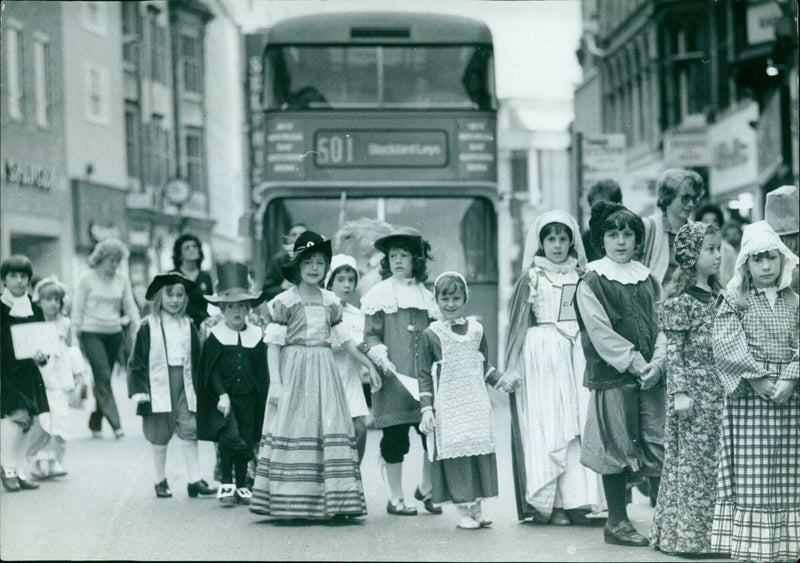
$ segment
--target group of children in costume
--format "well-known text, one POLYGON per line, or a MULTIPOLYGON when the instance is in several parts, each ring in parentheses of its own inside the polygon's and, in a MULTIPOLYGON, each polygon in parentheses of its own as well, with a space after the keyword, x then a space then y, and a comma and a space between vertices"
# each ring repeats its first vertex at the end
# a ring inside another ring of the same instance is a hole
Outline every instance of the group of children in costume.
MULTIPOLYGON (((592 241, 603 257, 587 264, 577 223, 566 212, 546 212, 530 231, 511 305, 504 375, 488 364, 489 351, 480 321, 463 315, 470 295, 463 275, 446 271, 435 280, 432 294, 425 286, 430 247, 418 231, 404 226, 377 240, 383 280, 362 296, 360 312, 351 302, 359 278, 354 259, 332 254, 330 241, 309 230, 298 237, 282 274, 293 286, 268 302, 265 331, 245 320, 261 297, 248 291, 246 266, 231 263, 220 269, 217 295, 205 297, 220 307, 225 321, 213 327, 203 345, 185 313, 186 293, 193 283, 175 272, 155 277, 147 291, 152 310, 138 332, 129 370, 129 393, 138 403, 146 438, 153 444, 158 496, 171 496, 164 472, 166 445, 174 432, 183 440, 191 496, 214 493, 197 470, 197 439, 218 441, 223 479, 216 496, 226 505, 247 504, 254 513, 280 518, 352 517, 367 514, 359 466, 366 441, 364 381, 371 383, 374 426, 382 431, 380 448, 389 487, 388 514, 412 516, 418 512, 402 490, 402 468, 412 426, 426 451, 416 497, 430 513, 441 513, 440 503, 455 503, 459 528, 476 529, 491 525, 480 501, 497 496, 496 449, 487 384, 510 394, 514 483, 519 520, 564 525, 603 521, 592 517, 606 506, 605 542, 638 547, 650 544, 667 553, 727 553, 736 558, 761 561, 794 560, 800 552, 800 408, 798 348, 798 297, 789 287, 798 259, 764 221, 745 227, 734 278, 725 292, 719 287, 720 234, 713 226, 689 222, 675 234, 674 253, 679 269, 664 289, 635 257, 645 235, 641 218, 618 203, 601 202, 593 206, 589 223, 592 241), (656 508, 649 542, 628 520, 625 494, 633 477, 647 477, 656 508), (247 481, 247 463, 256 459, 255 481, 247 481)), ((6 443, 28 427, 32 416, 47 409, 43 386, 33 373, 46 357, 11 361, 8 374, 3 354, 3 485, 13 467, 6 443)), ((28 306, 4 262, 3 323, 4 349, 9 324, 42 317, 28 306)))

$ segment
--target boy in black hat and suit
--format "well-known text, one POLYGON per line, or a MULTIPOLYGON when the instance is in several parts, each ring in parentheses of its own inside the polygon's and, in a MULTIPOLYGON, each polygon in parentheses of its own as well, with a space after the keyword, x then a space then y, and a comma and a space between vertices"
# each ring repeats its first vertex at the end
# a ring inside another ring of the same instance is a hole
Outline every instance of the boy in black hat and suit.
POLYGON ((260 438, 269 383, 266 348, 261 328, 247 322, 248 311, 263 301, 263 297, 248 291, 248 271, 245 265, 237 263, 219 265, 217 295, 204 297, 220 308, 225 320, 212 328, 202 348, 196 385, 198 400, 197 422, 199 439, 218 442, 223 482, 216 497, 224 504, 248 504, 252 495, 247 485, 247 464, 254 455, 253 447, 260 438), (231 472, 235 471, 235 486, 231 472))

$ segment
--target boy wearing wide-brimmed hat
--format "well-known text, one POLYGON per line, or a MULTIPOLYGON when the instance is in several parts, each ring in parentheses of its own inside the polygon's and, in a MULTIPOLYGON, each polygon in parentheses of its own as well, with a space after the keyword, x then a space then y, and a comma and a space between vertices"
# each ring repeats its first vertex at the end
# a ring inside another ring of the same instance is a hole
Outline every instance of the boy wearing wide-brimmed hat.
POLYGON ((247 485, 247 464, 254 454, 253 448, 260 438, 269 383, 266 356, 266 347, 262 340, 263 334, 260 328, 247 322, 248 311, 263 301, 263 297, 248 290, 248 269, 238 262, 219 265, 217 293, 204 298, 220 308, 225 320, 213 327, 203 346, 196 385, 198 397, 198 439, 218 442, 223 483, 218 492, 218 498, 224 504, 248 504, 252 495, 247 485), (235 485, 231 474, 235 469, 235 485))

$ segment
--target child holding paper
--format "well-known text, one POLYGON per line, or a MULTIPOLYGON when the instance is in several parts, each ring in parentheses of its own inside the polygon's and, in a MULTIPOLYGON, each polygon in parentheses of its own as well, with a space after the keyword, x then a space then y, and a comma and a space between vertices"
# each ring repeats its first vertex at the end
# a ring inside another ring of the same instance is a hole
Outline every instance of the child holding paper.
POLYGON ((36 351, 32 358, 16 359, 11 327, 19 324, 45 321, 41 309, 31 302, 27 294, 27 289, 33 274, 31 262, 25 255, 12 255, 0 264, 0 279, 3 285, 3 290, 0 296, 0 347, 2 351, 0 369, 0 478, 6 491, 13 492, 38 488, 38 484, 25 478, 17 471, 23 466, 25 450, 25 435, 31 427, 34 416, 49 410, 45 387, 37 364, 44 365, 48 358, 40 351, 36 351))
MULTIPOLYGON (((409 227, 401 227, 375 241, 374 246, 384 254, 381 264, 381 274, 384 280, 371 288, 362 298, 361 307, 366 316, 363 344, 361 348, 384 374, 381 389, 373 394, 373 408, 376 427, 382 429, 383 435, 380 444, 381 456, 385 462, 390 491, 387 512, 394 515, 417 515, 417 509, 404 501, 402 482, 402 462, 410 448, 409 431, 412 426, 421 436, 423 448, 427 449, 425 438, 419 429, 421 417, 416 377, 420 367, 422 334, 438 313, 433 296, 424 286, 427 275, 430 245, 417 230, 409 227)), ((441 508, 434 505, 431 493, 431 464, 426 455, 423 460, 422 479, 415 492, 415 498, 424 502, 425 509, 434 514, 441 514, 441 508)))

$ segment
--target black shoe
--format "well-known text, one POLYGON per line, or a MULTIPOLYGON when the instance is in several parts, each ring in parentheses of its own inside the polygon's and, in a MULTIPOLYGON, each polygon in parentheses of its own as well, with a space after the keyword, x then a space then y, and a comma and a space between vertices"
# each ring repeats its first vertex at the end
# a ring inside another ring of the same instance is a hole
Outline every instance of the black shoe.
POLYGON ((211 488, 205 480, 201 479, 201 480, 191 483, 187 484, 187 490, 189 497, 194 498, 200 495, 214 495, 217 491, 216 487, 211 488))
POLYGON ((415 491, 414 495, 415 499, 423 502, 425 509, 429 512, 433 514, 442 514, 442 508, 433 504, 432 497, 432 493, 430 492, 426 495, 422 494, 418 486, 415 491))
POLYGON ((16 471, 9 471, 3 470, 0 466, 0 479, 4 488, 8 492, 16 492, 20 491, 20 485, 18 477, 16 471))
POLYGON ((163 480, 155 485, 155 491, 158 498, 168 498, 172 497, 172 493, 169 487, 166 479, 163 480))
POLYGON ((605 543, 619 545, 639 547, 645 547, 649 545, 648 541, 645 537, 638 533, 629 520, 624 520, 611 527, 607 522, 604 528, 604 535, 605 543))
POLYGON ((387 503, 387 513, 395 515, 401 515, 406 516, 417 515, 417 509, 413 507, 406 506, 401 499, 399 506, 392 503, 391 498, 387 503))
POLYGON ((595 526, 604 525, 606 522, 606 517, 596 517, 588 518, 586 509, 567 509, 566 512, 568 517, 573 525, 590 526, 595 526))
POLYGON ((34 481, 25 479, 21 475, 17 475, 17 479, 19 486, 21 490, 33 490, 38 489, 40 485, 34 481))
POLYGON ((549 524, 559 526, 567 526, 572 524, 572 523, 567 514, 563 508, 554 508, 549 521, 549 524))

